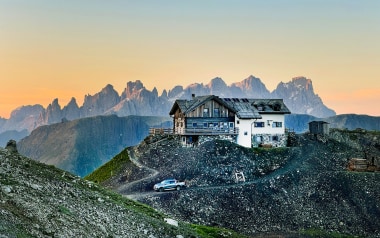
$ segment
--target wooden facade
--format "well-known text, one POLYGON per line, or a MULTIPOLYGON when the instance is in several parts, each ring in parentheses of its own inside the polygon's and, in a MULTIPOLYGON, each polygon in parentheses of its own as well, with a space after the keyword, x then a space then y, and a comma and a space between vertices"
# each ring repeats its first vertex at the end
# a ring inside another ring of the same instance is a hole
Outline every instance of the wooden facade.
POLYGON ((199 100, 195 102, 191 103, 187 101, 183 102, 177 102, 177 106, 173 107, 171 113, 174 122, 173 129, 175 134, 189 135, 193 135, 197 134, 201 135, 230 134, 236 134, 237 132, 234 122, 235 122, 235 112, 221 101, 217 98, 213 96, 206 97, 202 97, 203 100, 199 100))

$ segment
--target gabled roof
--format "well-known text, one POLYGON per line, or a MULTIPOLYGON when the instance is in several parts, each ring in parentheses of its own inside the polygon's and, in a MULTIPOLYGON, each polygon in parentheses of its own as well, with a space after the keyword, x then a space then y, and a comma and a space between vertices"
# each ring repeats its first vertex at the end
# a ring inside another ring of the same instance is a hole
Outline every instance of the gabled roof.
POLYGON ((236 113, 237 117, 241 119, 260 119, 262 118, 261 114, 289 114, 291 113, 284 103, 282 99, 258 99, 236 98, 219 98, 218 96, 210 95, 205 96, 201 96, 195 97, 191 100, 176 100, 169 114, 173 115, 178 108, 185 114, 192 111, 205 103, 210 100, 213 100, 224 106, 230 110, 236 113))
POLYGON ((208 101, 213 100, 226 107, 230 110, 236 113, 237 111, 233 108, 231 107, 218 97, 213 95, 207 95, 205 96, 199 96, 195 97, 191 100, 186 100, 180 99, 176 100, 170 112, 169 111, 169 115, 173 115, 177 109, 178 108, 180 109, 182 113, 187 113, 192 111, 198 107, 202 105, 208 101))

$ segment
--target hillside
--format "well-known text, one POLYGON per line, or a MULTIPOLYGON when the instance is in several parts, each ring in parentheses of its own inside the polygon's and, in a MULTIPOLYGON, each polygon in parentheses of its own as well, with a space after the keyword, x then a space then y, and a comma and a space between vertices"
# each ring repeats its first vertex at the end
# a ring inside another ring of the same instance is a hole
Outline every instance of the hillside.
POLYGON ((206 140, 198 146, 189 148, 180 147, 176 137, 148 137, 140 144, 123 151, 120 156, 128 157, 127 162, 111 164, 113 160, 93 173, 88 178, 96 181, 126 196, 147 204, 174 217, 195 223, 224 227, 252 236, 275 234, 284 237, 334 236, 339 237, 353 236, 376 237, 380 234, 380 172, 365 173, 351 172, 346 170, 349 159, 355 157, 362 158, 367 150, 380 158, 380 133, 360 131, 334 130, 330 137, 318 139, 306 134, 296 135, 294 147, 265 149, 247 149, 226 141, 206 140), (152 191, 153 185, 163 179, 172 177, 186 181, 189 187, 185 190, 159 193, 152 191), (242 171, 246 182, 237 182, 235 174, 242 171), (118 171, 111 176, 101 177, 100 174, 111 174, 111 167, 118 171))
POLYGON ((21 140, 18 144, 20 153, 34 159, 60 168, 80 176, 84 176, 109 160, 126 147, 138 144, 144 138, 149 134, 149 127, 166 125, 168 118, 164 117, 141 117, 137 116, 121 117, 111 115, 86 118, 71 121, 67 121, 37 128, 28 136, 21 140))
POLYGON ((48 165, 37 162, 18 154, 13 143, 5 149, 0 148, 0 237, 103 237, 174 237, 178 238, 189 237, 243 237, 235 233, 223 229, 194 225, 173 219, 169 216, 159 212, 143 204, 124 198, 120 195, 107 190, 96 184, 82 179, 67 172, 48 165))

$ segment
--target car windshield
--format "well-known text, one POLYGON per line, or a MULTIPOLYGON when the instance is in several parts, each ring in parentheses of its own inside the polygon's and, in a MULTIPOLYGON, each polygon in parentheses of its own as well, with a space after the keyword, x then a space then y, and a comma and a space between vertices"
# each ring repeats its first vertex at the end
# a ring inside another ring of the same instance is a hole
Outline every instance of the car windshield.
POLYGON ((174 183, 174 180, 165 180, 161 183, 165 184, 169 184, 174 183))

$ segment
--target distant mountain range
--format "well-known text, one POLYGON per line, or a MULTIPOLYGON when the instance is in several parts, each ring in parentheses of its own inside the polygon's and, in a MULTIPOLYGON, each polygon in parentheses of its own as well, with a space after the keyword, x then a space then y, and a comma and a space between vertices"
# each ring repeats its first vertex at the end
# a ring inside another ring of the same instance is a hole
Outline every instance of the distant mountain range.
POLYGON ((13 111, 9 119, 0 118, 0 133, 7 131, 21 131, 25 129, 29 132, 38 127, 44 125, 48 125, 60 122, 101 115, 109 115, 113 114, 120 117, 132 115, 149 116, 167 116, 175 100, 190 98, 192 94, 201 95, 206 95, 213 94, 221 97, 254 98, 282 98, 292 113, 299 114, 306 114, 321 118, 337 115, 334 111, 323 104, 322 100, 314 91, 311 80, 304 77, 293 78, 290 82, 285 83, 281 82, 274 91, 270 92, 258 77, 250 76, 240 82, 232 84, 228 86, 221 78, 214 78, 206 85, 197 83, 191 84, 185 88, 182 86, 176 86, 172 89, 168 91, 164 90, 159 96, 156 87, 151 91, 147 90, 141 81, 128 82, 124 91, 120 94, 114 89, 112 85, 108 85, 99 92, 94 95, 86 95, 82 106, 78 105, 74 97, 68 104, 62 108, 56 98, 48 105, 46 109, 40 105, 21 106, 13 111))

